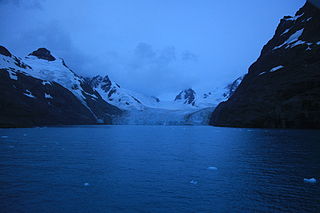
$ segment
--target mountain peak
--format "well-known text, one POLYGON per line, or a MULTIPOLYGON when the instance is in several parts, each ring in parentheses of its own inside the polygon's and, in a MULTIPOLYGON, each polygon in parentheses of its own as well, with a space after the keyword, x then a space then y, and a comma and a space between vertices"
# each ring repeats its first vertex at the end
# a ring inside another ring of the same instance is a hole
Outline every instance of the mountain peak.
POLYGON ((11 57, 12 55, 5 47, 0 45, 0 54, 4 55, 5 56, 11 57))
POLYGON ((47 61, 52 61, 56 60, 56 58, 52 56, 50 51, 48 49, 44 48, 40 48, 30 54, 29 55, 35 56, 39 58, 40 59, 49 60, 47 61))
POLYGON ((195 105, 195 100, 196 92, 191 88, 187 89, 186 89, 182 91, 176 96, 175 101, 183 101, 184 104, 190 104, 195 105))

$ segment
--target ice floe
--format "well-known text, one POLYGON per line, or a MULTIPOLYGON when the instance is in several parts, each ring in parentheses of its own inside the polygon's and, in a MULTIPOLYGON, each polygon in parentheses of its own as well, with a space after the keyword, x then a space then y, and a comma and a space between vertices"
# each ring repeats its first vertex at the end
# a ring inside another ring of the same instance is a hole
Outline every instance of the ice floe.
POLYGON ((190 183, 195 185, 198 184, 198 181, 192 180, 191 179, 190 183))
POLYGON ((218 170, 218 168, 216 167, 211 166, 206 169, 210 170, 218 170))
POLYGON ((304 178, 304 182, 309 183, 315 183, 318 181, 314 178, 304 178))

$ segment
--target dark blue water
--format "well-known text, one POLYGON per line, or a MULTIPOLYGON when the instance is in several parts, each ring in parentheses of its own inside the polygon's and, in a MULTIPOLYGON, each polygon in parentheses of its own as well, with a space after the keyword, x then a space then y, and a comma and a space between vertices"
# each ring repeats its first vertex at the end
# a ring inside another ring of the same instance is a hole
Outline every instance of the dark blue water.
POLYGON ((0 129, 0 192, 0 212, 69 212, 126 212, 130 213, 139 212, 166 212, 170 213, 181 212, 296 212, 320 212, 320 184, 304 183, 303 178, 320 178, 320 131, 280 130, 262 130, 185 126, 180 127, 144 126, 86 126, 85 127, 14 129, 0 129), (207 167, 217 167, 217 170, 208 170, 207 167))

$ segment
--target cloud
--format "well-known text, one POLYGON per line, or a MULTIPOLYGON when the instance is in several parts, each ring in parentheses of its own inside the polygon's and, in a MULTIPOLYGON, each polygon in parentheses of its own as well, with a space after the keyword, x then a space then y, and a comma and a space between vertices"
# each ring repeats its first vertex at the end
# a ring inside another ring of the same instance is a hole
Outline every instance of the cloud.
POLYGON ((198 59, 197 55, 188 51, 185 51, 181 54, 182 60, 187 61, 197 61, 198 59))
MULTIPOLYGON (((177 53, 176 47, 170 46, 164 47, 160 49, 155 49, 151 44, 140 42, 135 48, 132 54, 127 56, 121 56, 117 53, 117 60, 109 60, 109 68, 113 66, 113 69, 106 70, 110 76, 114 78, 117 81, 124 84, 125 86, 150 95, 159 95, 164 92, 169 92, 173 90, 177 91, 191 86, 195 79, 194 71, 196 70, 196 63, 195 61, 184 58, 182 53, 177 53), (188 63, 185 62, 189 60, 188 63), (112 64, 117 63, 119 64, 112 64)), ((195 57, 195 54, 188 51, 186 52, 195 57)))
POLYGON ((0 4, 11 4, 15 6, 20 7, 27 9, 42 9, 42 3, 46 0, 0 0, 0 4))

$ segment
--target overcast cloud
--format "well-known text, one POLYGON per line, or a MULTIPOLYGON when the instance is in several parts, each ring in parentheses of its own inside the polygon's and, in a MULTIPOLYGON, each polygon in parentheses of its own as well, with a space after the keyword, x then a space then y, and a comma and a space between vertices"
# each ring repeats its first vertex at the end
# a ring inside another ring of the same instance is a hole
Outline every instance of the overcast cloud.
POLYGON ((276 27, 282 17, 286 15, 293 15, 304 4, 305 0, 271 0, 267 1, 245 0, 241 1, 235 0, 224 1, 198 0, 97 0, 86 1, 72 0, 0 0, 0 20, 1 28, 0 43, 8 48, 13 54, 22 57, 40 47, 47 47, 55 56, 64 58, 66 62, 75 72, 85 76, 108 75, 124 87, 152 95, 161 95, 167 93, 176 93, 183 88, 192 87, 207 90, 223 85, 246 73, 249 66, 257 59, 263 46, 273 35, 276 27))

